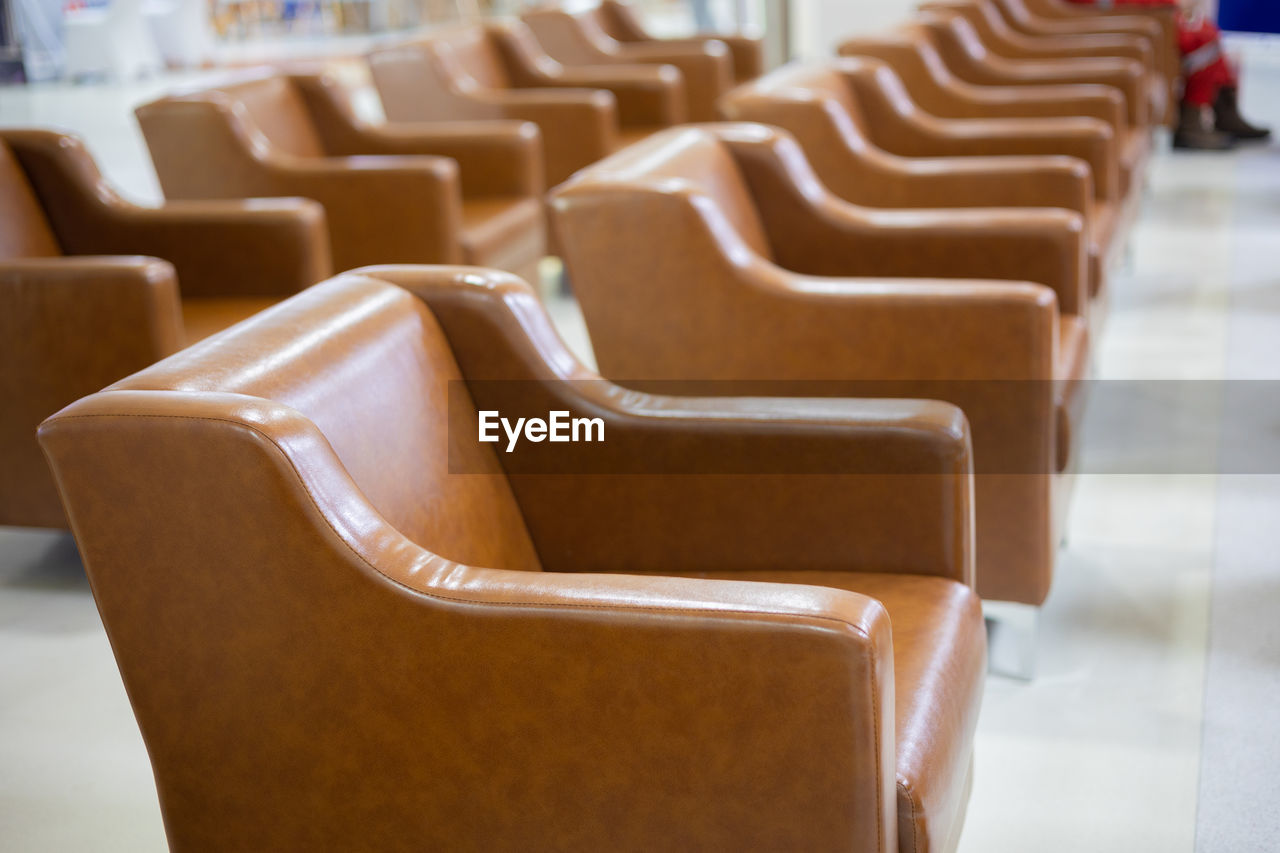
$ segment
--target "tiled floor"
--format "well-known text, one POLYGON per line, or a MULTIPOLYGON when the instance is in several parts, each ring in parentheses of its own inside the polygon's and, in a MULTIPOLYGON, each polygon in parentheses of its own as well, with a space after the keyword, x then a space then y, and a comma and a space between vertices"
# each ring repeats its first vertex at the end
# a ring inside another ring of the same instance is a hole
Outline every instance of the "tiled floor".
MULTIPOLYGON (((1041 618, 1039 673, 1032 684, 990 677, 979 732, 976 783, 961 850, 967 853, 1018 851, 1211 852, 1277 850, 1280 746, 1275 708, 1280 701, 1280 563, 1275 532, 1280 513, 1280 472, 1224 477, 1204 474, 1092 474, 1087 445, 1057 580, 1041 618)), ((19 851, 143 851, 164 849, 164 839, 147 759, 73 546, 64 536, 0 528, 0 849, 19 851)), ((1097 349, 1100 379, 1277 379, 1280 362, 1280 148, 1217 155, 1158 155, 1153 165, 1146 209, 1134 233, 1131 261, 1115 278, 1111 316, 1097 349)), ((0 89, 0 124, 58 125, 84 134, 105 172, 133 199, 154 200, 159 194, 129 108, 170 81, 128 87, 0 89)), ((1246 102, 1255 115, 1280 124, 1280 71, 1260 62, 1247 81, 1246 102)), ((580 352, 588 347, 573 304, 560 299, 551 307, 566 338, 580 352)))

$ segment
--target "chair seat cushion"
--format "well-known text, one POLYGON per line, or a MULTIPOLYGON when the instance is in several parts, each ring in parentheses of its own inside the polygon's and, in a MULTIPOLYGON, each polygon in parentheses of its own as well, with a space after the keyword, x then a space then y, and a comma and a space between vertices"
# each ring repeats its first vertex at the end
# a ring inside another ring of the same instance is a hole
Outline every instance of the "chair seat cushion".
POLYGON ((462 244, 465 262, 472 265, 492 267, 516 273, 528 278, 544 253, 545 241, 545 220, 542 206, 538 198, 496 198, 464 199, 462 213, 462 244))
POLYGON ((185 334, 185 342, 188 346, 225 329, 279 302, 280 297, 234 297, 184 298, 181 305, 185 334))
POLYGON ((661 126, 633 126, 620 128, 616 136, 616 144, 614 150, 619 150, 638 142, 663 129, 661 126))
POLYGON ((978 597, 968 587, 944 578, 880 573, 775 571, 690 574, 684 576, 750 581, 796 583, 850 590, 877 599, 886 607, 892 624, 895 683, 899 849, 905 853, 918 853, 953 850, 959 838, 969 791, 974 732, 982 697, 986 649, 985 628, 978 597))

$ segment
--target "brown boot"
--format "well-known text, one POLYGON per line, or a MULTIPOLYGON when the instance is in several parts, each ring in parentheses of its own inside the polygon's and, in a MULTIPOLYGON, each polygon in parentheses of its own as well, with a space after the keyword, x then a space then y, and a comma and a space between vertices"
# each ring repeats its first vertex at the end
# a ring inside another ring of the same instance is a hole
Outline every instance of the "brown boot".
POLYGON ((1252 125, 1240 115, 1238 103, 1238 89, 1234 86, 1224 86, 1219 92, 1214 107, 1216 130, 1231 134, 1239 140, 1266 140, 1272 135, 1270 129, 1252 125))
POLYGON ((1180 105, 1179 122, 1173 136, 1172 144, 1175 149, 1204 150, 1227 150, 1235 146, 1235 138, 1232 134, 1215 130, 1211 126, 1209 116, 1205 107, 1184 103, 1180 105))

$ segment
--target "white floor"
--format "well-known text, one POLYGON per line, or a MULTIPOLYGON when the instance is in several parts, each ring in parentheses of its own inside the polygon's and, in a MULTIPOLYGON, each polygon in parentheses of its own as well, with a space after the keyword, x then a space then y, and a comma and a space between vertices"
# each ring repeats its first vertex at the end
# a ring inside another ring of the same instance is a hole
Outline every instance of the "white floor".
MULTIPOLYGON (((1274 614, 1280 579, 1274 528, 1280 517, 1280 470, 1249 475, 1084 473, 1079 479, 1057 581, 1041 618, 1039 676, 1030 684, 990 677, 979 732, 976 782, 961 850, 966 853, 1102 851, 1161 853, 1278 850, 1280 738, 1274 709, 1280 700, 1280 638, 1274 614)), ((164 849, 164 838, 146 756, 83 574, 67 537, 0 528, 0 849, 19 851, 143 851, 164 849)), ((1276 379, 1280 368, 1280 147, 1210 155, 1160 154, 1153 163, 1149 201, 1133 236, 1132 260, 1116 277, 1111 317, 1098 346, 1098 377, 1105 379, 1276 379)), ((83 134, 107 175, 132 198, 154 201, 159 194, 129 108, 169 81, 127 87, 0 89, 0 124, 60 126, 83 134)), ((1254 115, 1280 125, 1280 71, 1261 65, 1247 81, 1246 103, 1254 115)), ((575 349, 586 350, 582 328, 572 303, 557 301, 553 313, 575 349)))

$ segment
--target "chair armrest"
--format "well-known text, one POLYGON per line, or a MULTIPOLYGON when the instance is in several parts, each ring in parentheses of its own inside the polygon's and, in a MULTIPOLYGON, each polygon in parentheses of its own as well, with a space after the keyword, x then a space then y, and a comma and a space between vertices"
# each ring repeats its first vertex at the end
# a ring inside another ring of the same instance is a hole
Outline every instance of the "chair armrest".
POLYGON ((765 224, 776 260, 783 268, 806 275, 830 277, 915 277, 1001 280, 1039 283, 1054 291, 1062 314, 1085 315, 1088 304, 1087 246, 1080 213, 1042 208, 922 210, 875 210, 855 207, 830 196, 782 194, 772 181, 752 176, 753 192, 762 202, 765 224))
POLYGON ((503 56, 513 86, 520 88, 560 88, 605 89, 616 98, 619 122, 624 126, 671 126, 685 119, 684 82, 678 70, 669 66, 630 65, 620 66, 601 52, 592 63, 567 65, 549 56, 528 24, 515 22, 489 24, 488 30, 503 56))
POLYGON ((715 100, 731 82, 730 60, 727 47, 719 41, 686 48, 665 46, 660 42, 618 42, 596 29, 589 30, 586 24, 563 10, 552 8, 540 8, 527 13, 522 18, 549 56, 567 66, 626 64, 636 63, 670 65, 680 71, 689 120, 715 120, 715 100))
POLYGON ((1056 84, 998 87, 967 84, 961 81, 950 81, 937 99, 939 109, 934 109, 934 104, 912 92, 922 109, 941 118, 1010 118, 1081 117, 1098 119, 1111 125, 1118 139, 1128 128, 1127 103, 1124 95, 1114 87, 1095 84, 1056 84))
POLYGON ((763 43, 761 39, 742 35, 711 33, 680 38, 650 38, 643 41, 674 47, 699 46, 711 41, 723 42, 729 50, 735 82, 744 82, 757 78, 763 73, 764 60, 763 55, 763 43))
POLYGON ((618 101, 608 90, 580 89, 533 89, 475 90, 467 96, 487 105, 503 118, 537 123, 542 138, 547 187, 554 186, 582 167, 602 159, 618 146, 618 101))
MULTIPOLYGON (((735 570, 770 565, 791 568, 875 565, 887 570, 967 579, 970 543, 968 530, 967 435, 962 414, 948 406, 920 401, 790 401, 684 399, 624 391, 583 368, 565 348, 528 285, 495 272, 378 267, 360 272, 405 287, 423 297, 443 327, 478 408, 523 414, 562 409, 604 418, 604 443, 532 444, 501 454, 544 568, 629 572, 735 570), (699 532, 678 542, 652 533, 670 525, 699 532), (904 514, 912 518, 913 535, 900 536, 904 514), (761 531, 751 542, 740 536, 743 526, 761 531)), ((682 395, 696 389, 692 384, 670 383, 666 389, 682 395)), ((735 383, 723 383, 717 393, 734 395, 735 383)), ((476 424, 454 425, 474 435, 476 424)))
POLYGON ((1040 86, 986 86, 971 84, 947 72, 945 79, 939 79, 930 71, 928 61, 921 59, 912 44, 872 38, 847 40, 840 47, 840 55, 851 58, 861 57, 885 62, 906 80, 911 99, 925 112, 941 118, 1031 117, 1090 117, 1105 121, 1113 127, 1118 138, 1127 128, 1127 104, 1124 94, 1113 87, 1093 84, 1047 84, 1040 86), (909 78, 899 67, 906 62, 916 66, 916 74, 909 78))
POLYGON ((591 132, 595 135, 613 126, 616 112, 616 99, 608 89, 547 88, 497 89, 476 89, 466 94, 468 98, 492 107, 496 117, 537 123, 545 131, 545 125, 553 123, 567 123, 575 125, 578 130, 591 132))
POLYGON ((675 67, 668 65, 651 66, 639 64, 621 65, 561 67, 555 74, 538 76, 531 81, 532 85, 541 88, 602 89, 612 93, 616 100, 620 125, 626 127, 672 126, 685 120, 686 114, 683 77, 675 67))
POLYGON ((172 265, 152 257, 57 257, 0 261, 0 386, 5 390, 0 421, 0 524, 58 528, 67 528, 67 518, 45 460, 35 439, 39 422, 65 406, 182 348, 184 341, 177 283, 172 265))
POLYGON ((1067 4, 1057 4, 1052 8, 1047 7, 1037 8, 1026 23, 1055 28, 1064 23, 1080 26, 1078 31, 1086 33, 1124 32, 1152 35, 1157 31, 1152 25, 1159 27, 1158 16, 1168 15, 1172 20, 1174 9, 1164 9, 1156 6, 1144 7, 1139 11, 1130 5, 1124 4, 1122 8, 1104 8, 1092 5, 1087 7, 1077 8, 1067 4))
POLYGON ((81 233, 74 251, 99 254, 109 251, 160 257, 174 264, 184 297, 260 296, 283 296, 298 292, 330 276, 330 249, 323 207, 313 201, 299 198, 264 198, 241 201, 227 200, 169 202, 158 208, 104 204, 98 227, 81 233))
POLYGON ((1153 45, 1146 39, 1133 34, 1067 34, 1034 36, 1018 32, 1003 22, 998 11, 992 10, 988 13, 971 0, 931 0, 919 6, 920 11, 962 15, 980 34, 988 48, 997 55, 1014 59, 1108 57, 1129 59, 1141 62, 1144 68, 1154 68, 1153 45), (998 32, 988 20, 988 15, 992 15, 1002 27, 998 32))
POLYGON ((764 71, 764 52, 762 39, 742 35, 718 34, 713 37, 722 41, 728 46, 732 59, 735 82, 744 82, 754 79, 762 75, 764 71))
POLYGON ((1170 51, 1176 58, 1178 6, 1148 6, 1138 9, 1131 5, 1106 9, 1095 6, 1081 8, 1063 2, 1036 8, 1030 24, 1054 32, 1098 34, 1114 33, 1139 35, 1151 41, 1159 53, 1170 51))
POLYGON ((292 294, 330 275, 329 247, 323 209, 314 202, 301 199, 260 199, 169 203, 159 208, 139 206, 125 200, 107 183, 79 141, 46 131, 10 131, 6 140, 17 148, 32 173, 64 252, 70 255, 140 255, 162 258, 176 267, 184 296, 268 296, 292 294))
POLYGON ((673 45, 662 42, 621 43, 617 52, 620 61, 653 64, 668 64, 678 69, 684 81, 689 121, 713 121, 717 119, 716 102, 722 94, 732 87, 734 78, 732 60, 727 46, 720 40, 708 40, 699 44, 673 45))
MULTIPOLYGON (((878 207, 985 208, 1053 207, 1089 215, 1093 195, 1092 180, 1089 166, 1079 159, 1061 156, 1010 156, 996 157, 886 158, 885 169, 867 177, 880 194, 881 203, 862 202, 848 196, 823 175, 822 180, 835 195, 855 203, 878 207)), ((846 173, 845 182, 851 184, 860 176, 853 170, 846 173)))
POLYGON ((24 376, 24 393, 37 400, 42 410, 30 425, 33 430, 40 420, 79 397, 89 394, 180 349, 184 344, 178 284, 172 264, 160 259, 134 256, 80 256, 0 261, 0 348, 24 376))
MULTIPOLYGON (((1066 157, 897 158, 870 147, 859 150, 847 142, 830 112, 801 101, 770 102, 770 115, 758 117, 792 131, 807 153, 802 154, 792 138, 740 136, 729 143, 749 184, 777 262, 786 269, 816 275, 955 277, 1033 281, 1054 288, 1063 314, 1086 313, 1092 274, 1085 226, 1092 195, 1089 167, 1082 161, 1066 157)), ((750 101, 739 102, 750 113, 750 101)))
POLYGON ((818 99, 802 91, 756 98, 744 92, 721 100, 721 108, 727 120, 750 121, 781 127, 796 137, 820 182, 837 197, 862 206, 900 208, 923 207, 946 208, 989 207, 1057 207, 1088 214, 1093 193, 1090 166, 1079 159, 1064 156, 946 157, 899 157, 870 145, 844 118, 843 111, 829 109, 818 99))
POLYGON ((182 347, 181 316, 178 283, 173 265, 157 257, 123 256, 67 256, 0 261, 0 285, 9 296, 4 314, 6 320, 16 322, 23 333, 47 334, 66 343, 65 334, 84 334, 96 346, 110 347, 113 342, 137 355, 134 371, 182 347), (78 328, 76 319, 92 324, 93 330, 78 328))
POLYGON ((438 156, 456 160, 460 170, 462 193, 467 196, 538 195, 542 189, 541 143, 536 125, 524 122, 399 123, 377 126, 360 120, 356 115, 348 93, 328 75, 300 74, 291 78, 306 102, 328 154, 335 156, 438 156))
POLYGON ((1035 24, 1035 29, 1050 34, 1133 34, 1147 39, 1153 47, 1156 65, 1171 82, 1178 79, 1180 67, 1176 7, 1146 7, 1137 15, 1132 8, 1103 10, 1095 8, 1087 11, 1097 16, 1091 21, 1086 11, 1067 8, 1065 16, 1035 24), (1080 13, 1078 20, 1073 20, 1075 11, 1080 13))
MULTIPOLYGON (((652 577, 507 571, 463 566, 409 542, 372 508, 314 425, 281 405, 234 395, 118 390, 81 401, 43 424, 39 433, 81 541, 90 543, 89 572, 119 569, 127 580, 161 574, 181 546, 156 537, 155 530, 183 531, 197 512, 205 529, 230 531, 183 552, 191 594, 176 595, 163 584, 117 583, 99 599, 109 632, 138 625, 120 656, 122 675, 141 708, 160 706, 147 691, 177 683, 192 659, 164 639, 169 625, 214 624, 232 613, 244 629, 218 659, 237 663, 208 667, 206 689, 242 697, 247 716, 264 732, 289 733, 306 743, 302 785, 320 785, 372 729, 323 738, 306 737, 329 724, 346 697, 323 702, 294 689, 260 702, 261 685, 358 678, 363 703, 387 718, 376 723, 394 778, 412 778, 425 767, 447 779, 467 778, 467 810, 436 838, 476 837, 481 846, 514 847, 528 833, 526 806, 510 813, 512 791, 585 849, 607 849, 621 839, 706 838, 717 849, 742 849, 766 842, 777 849, 892 849, 897 845, 892 631, 883 605, 860 594, 813 586, 652 577), (141 459, 173 476, 200 505, 157 494, 146 476, 129 476, 123 461, 141 459), (516 743, 497 770, 475 768, 476 752, 493 743, 516 743), (167 651, 144 660, 149 678, 140 677, 132 650, 148 646, 167 651), (250 496, 225 486, 233 478, 262 485, 250 496), (588 787, 576 787, 602 757, 609 763, 588 787), (653 779, 673 773, 681 784, 653 787, 653 779), (779 822, 776 809, 814 819, 779 822), (648 791, 645 809, 629 809, 641 789, 648 791), (314 633, 341 641, 298 642, 314 633), (143 614, 165 612, 164 627, 143 614), (430 693, 430 702, 404 701, 430 693)), ((243 735, 218 708, 204 703, 183 742, 201 755, 221 754, 243 735)))
POLYGON ((1092 35, 1028 36, 1014 43, 1001 42, 996 52, 1005 57, 1030 59, 1049 58, 1077 59, 1084 58, 1118 58, 1139 62, 1148 72, 1155 69, 1154 49, 1150 42, 1136 35, 1112 33, 1092 35))
POLYGON ((334 269, 340 270, 396 258, 405 263, 448 263, 461 261, 460 235, 462 202, 457 162, 441 157, 298 157, 273 151, 230 103, 215 101, 161 102, 140 106, 136 111, 167 197, 181 199, 240 198, 272 196, 301 197, 319 201, 326 211, 334 269))
POLYGON ((1053 60, 1007 60, 997 57, 989 57, 987 64, 991 74, 984 76, 989 85, 1018 85, 1041 86, 1047 84, 1088 84, 1112 86, 1125 94, 1128 121, 1135 126, 1145 126, 1148 122, 1147 94, 1145 73, 1140 64, 1132 60, 1100 58, 1088 58, 1053 60))
POLYGON ((306 197, 322 203, 329 225, 334 267, 341 271, 396 256, 403 263, 455 263, 461 261, 461 194, 457 163, 447 158, 423 156, 404 157, 384 156, 314 158, 269 155, 258 160, 261 182, 272 188, 274 195, 306 197))
POLYGON ((876 144, 892 153, 906 157, 932 157, 1008 155, 1064 155, 1079 158, 1090 165, 1096 197, 1106 200, 1116 199, 1119 192, 1119 170, 1116 135, 1111 127, 1096 119, 1067 118, 938 119, 918 110, 898 79, 882 62, 859 60, 838 60, 840 69, 855 90, 869 127, 874 128, 876 144))
POLYGON ((817 178, 794 138, 773 135, 766 137, 743 136, 726 139, 749 187, 777 263, 785 269, 816 276, 886 276, 1007 280, 1043 284, 1056 292, 1061 313, 1084 316, 1088 305, 1088 262, 1083 217, 1078 213, 1048 208, 890 211, 855 207, 833 196, 817 178))
POLYGON ((528 121, 487 121, 483 122, 399 123, 380 126, 367 125, 359 129, 359 135, 335 152, 338 156, 373 155, 442 157, 457 161, 462 192, 465 197, 502 196, 536 196, 542 192, 542 145, 537 125, 528 121))

